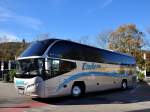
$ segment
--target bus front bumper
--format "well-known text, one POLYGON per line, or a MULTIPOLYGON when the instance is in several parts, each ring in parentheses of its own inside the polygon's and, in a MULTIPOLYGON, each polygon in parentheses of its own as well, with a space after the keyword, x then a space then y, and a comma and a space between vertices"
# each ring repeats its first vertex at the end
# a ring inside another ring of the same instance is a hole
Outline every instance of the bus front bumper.
POLYGON ((22 95, 25 95, 33 97, 33 98, 44 97, 42 92, 44 92, 40 90, 39 85, 37 82, 36 84, 32 84, 25 87, 26 86, 17 86, 18 93, 22 95))

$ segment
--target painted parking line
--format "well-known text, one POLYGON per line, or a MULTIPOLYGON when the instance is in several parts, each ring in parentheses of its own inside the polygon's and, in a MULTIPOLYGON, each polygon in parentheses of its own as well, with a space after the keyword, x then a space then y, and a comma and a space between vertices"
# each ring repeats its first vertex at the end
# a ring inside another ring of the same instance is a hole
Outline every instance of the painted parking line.
POLYGON ((0 112, 22 112, 26 110, 27 109, 38 107, 41 107, 49 105, 48 104, 37 102, 28 102, 30 103, 19 104, 7 107, 7 106, 0 107, 0 112))

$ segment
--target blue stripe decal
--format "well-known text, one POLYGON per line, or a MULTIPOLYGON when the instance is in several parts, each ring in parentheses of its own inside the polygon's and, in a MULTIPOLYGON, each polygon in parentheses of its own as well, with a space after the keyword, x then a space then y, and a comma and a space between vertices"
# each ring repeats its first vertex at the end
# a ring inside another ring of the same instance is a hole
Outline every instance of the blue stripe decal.
POLYGON ((80 72, 82 73, 78 73, 71 76, 67 79, 65 79, 63 83, 62 82, 56 90, 56 92, 60 90, 62 88, 63 88, 64 85, 66 85, 72 81, 78 79, 82 77, 89 76, 102 76, 115 77, 125 77, 129 75, 125 74, 113 73, 101 72, 80 72))

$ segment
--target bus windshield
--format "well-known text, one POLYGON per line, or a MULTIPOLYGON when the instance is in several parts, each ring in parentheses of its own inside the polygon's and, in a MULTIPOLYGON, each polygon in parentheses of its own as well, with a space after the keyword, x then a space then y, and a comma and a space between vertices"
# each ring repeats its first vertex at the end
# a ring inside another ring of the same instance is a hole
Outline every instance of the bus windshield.
POLYGON ((33 59, 26 59, 18 60, 16 64, 17 74, 16 72, 17 77, 27 77, 42 76, 43 75, 44 67, 44 59, 40 58, 35 59, 31 58, 33 59))
POLYGON ((37 41, 32 43, 20 56, 21 57, 36 56, 42 56, 46 50, 49 46, 51 44, 56 40, 54 39, 47 39, 49 40, 37 41))

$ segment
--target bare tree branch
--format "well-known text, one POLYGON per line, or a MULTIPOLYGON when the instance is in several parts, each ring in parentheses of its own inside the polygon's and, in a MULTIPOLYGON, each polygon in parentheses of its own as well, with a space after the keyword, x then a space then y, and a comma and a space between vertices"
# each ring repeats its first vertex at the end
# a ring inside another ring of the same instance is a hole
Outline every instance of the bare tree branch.
POLYGON ((106 31, 103 31, 99 33, 96 37, 97 42, 100 47, 105 49, 108 48, 109 38, 112 31, 110 30, 106 31))
POLYGON ((90 41, 90 37, 88 36, 82 36, 81 38, 80 36, 79 43, 89 45, 91 45, 90 41))

